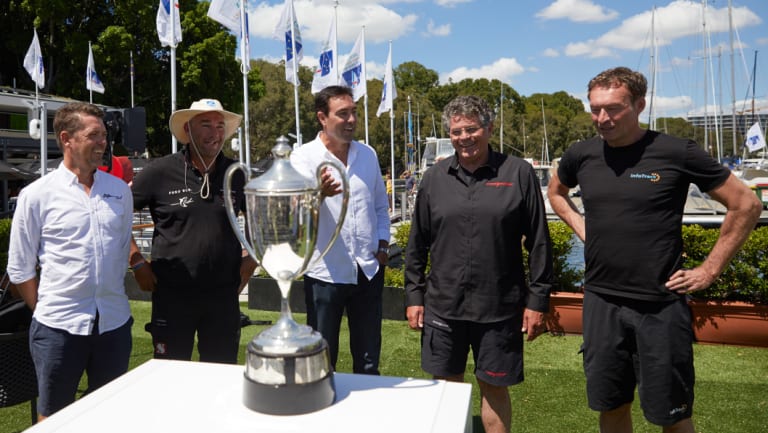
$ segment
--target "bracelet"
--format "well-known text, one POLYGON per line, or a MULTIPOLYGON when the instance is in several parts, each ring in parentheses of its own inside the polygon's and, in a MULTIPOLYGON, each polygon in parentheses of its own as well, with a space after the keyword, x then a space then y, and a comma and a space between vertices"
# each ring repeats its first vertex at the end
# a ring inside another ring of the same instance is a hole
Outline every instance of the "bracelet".
POLYGON ((140 261, 130 266, 132 270, 133 271, 135 272, 136 271, 146 264, 146 261, 144 260, 140 260, 140 261))
POLYGON ((384 253, 388 255, 389 255, 390 249, 389 247, 379 247, 378 250, 379 253, 384 253))

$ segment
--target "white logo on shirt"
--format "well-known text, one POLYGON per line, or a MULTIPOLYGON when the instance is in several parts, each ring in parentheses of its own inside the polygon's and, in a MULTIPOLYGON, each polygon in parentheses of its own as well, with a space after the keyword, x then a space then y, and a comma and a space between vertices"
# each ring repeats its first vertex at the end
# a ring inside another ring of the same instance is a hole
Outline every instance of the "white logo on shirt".
POLYGON ((184 197, 180 198, 178 203, 172 204, 174 206, 180 206, 185 208, 189 206, 193 201, 194 200, 190 197, 184 197))

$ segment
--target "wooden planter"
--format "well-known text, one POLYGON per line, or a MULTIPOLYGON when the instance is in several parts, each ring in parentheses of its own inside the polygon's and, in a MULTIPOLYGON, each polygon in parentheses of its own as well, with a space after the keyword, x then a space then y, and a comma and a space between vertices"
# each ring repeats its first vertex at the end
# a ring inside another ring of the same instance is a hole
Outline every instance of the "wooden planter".
POLYGON ((698 342, 705 343, 742 345, 747 346, 768 347, 768 306, 751 304, 746 302, 693 300, 689 302, 692 311, 694 332, 698 342))
MULTIPOLYGON (((745 346, 768 347, 768 306, 739 302, 692 300, 688 302, 692 312, 692 322, 695 337, 698 343, 740 345, 745 346)), ((554 292, 550 300, 550 311, 546 320, 549 331, 555 334, 582 334, 582 313, 583 293, 554 292)))

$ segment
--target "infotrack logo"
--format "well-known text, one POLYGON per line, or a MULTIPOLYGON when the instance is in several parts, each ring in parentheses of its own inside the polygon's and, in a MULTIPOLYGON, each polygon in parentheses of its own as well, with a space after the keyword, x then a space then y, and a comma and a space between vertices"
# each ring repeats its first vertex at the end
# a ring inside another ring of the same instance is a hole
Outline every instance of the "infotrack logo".
POLYGON ((657 173, 655 172, 651 172, 653 173, 634 173, 630 174, 630 178, 633 179, 649 180, 653 183, 657 183, 661 180, 661 176, 657 173))

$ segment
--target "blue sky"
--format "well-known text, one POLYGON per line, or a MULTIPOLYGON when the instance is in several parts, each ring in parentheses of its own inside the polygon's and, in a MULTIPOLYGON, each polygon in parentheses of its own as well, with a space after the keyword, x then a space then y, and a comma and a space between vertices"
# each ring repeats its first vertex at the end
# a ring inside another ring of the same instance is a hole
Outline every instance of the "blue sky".
MULTIPOLYGON (((441 81, 479 78, 500 79, 523 95, 564 91, 586 101, 586 84, 593 75, 607 68, 621 65, 642 71, 650 79, 652 38, 657 42, 656 106, 658 116, 683 116, 704 111, 705 91, 710 114, 716 102, 726 113, 731 113, 731 51, 727 0, 709 0, 704 8, 703 1, 523 0, 339 0, 337 9, 340 61, 342 66, 363 24, 366 29, 366 61, 369 78, 382 79, 390 39, 394 65, 413 60, 439 73, 441 81), (705 62, 703 28, 708 29, 708 45, 713 55, 705 62), (655 30, 651 38, 651 15, 655 30), (705 67, 708 78, 705 86, 705 67)), ((768 0, 733 0, 735 87, 736 111, 751 107, 751 90, 747 84, 752 71, 754 52, 758 50, 756 101, 757 112, 768 112, 768 0)), ((314 67, 327 34, 334 11, 335 0, 293 0, 304 43, 304 65, 314 67)), ((271 37, 285 2, 248 0, 251 37, 251 57, 279 61, 284 55, 281 42, 271 37)))

